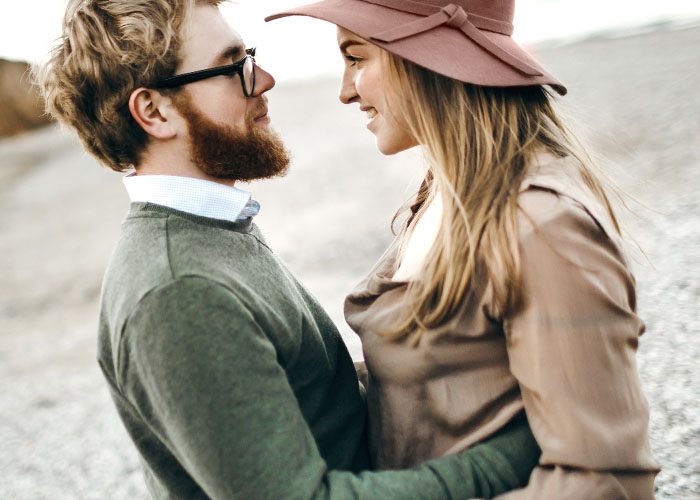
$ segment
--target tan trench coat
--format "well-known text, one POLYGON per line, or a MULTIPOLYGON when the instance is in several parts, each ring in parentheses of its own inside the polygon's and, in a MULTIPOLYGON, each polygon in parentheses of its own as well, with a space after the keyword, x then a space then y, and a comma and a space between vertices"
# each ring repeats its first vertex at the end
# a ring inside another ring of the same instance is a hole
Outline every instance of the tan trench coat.
POLYGON ((391 279, 397 267, 398 238, 345 301, 347 323, 360 335, 369 372, 368 393, 371 450, 377 469, 405 468, 434 457, 458 452, 495 433, 524 410, 542 451, 540 464, 533 472, 527 487, 505 495, 509 499, 653 499, 653 480, 659 469, 651 457, 648 436, 649 408, 641 388, 635 355, 644 326, 635 312, 635 285, 618 236, 605 210, 583 183, 573 161, 541 156, 520 190, 519 240, 526 305, 514 315, 498 319, 491 311, 489 286, 469 292, 460 313, 441 329, 423 335, 417 347, 389 341, 378 334, 399 317, 407 283, 391 279))

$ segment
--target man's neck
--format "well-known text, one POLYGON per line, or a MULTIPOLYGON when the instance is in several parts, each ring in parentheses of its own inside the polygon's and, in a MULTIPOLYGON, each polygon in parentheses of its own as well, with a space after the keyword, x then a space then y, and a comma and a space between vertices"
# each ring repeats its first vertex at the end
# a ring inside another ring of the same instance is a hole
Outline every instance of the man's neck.
POLYGON ((206 174, 199 169, 190 159, 190 153, 188 144, 180 140, 171 140, 173 141, 151 142, 141 156, 141 160, 135 167, 136 175, 171 175, 177 177, 191 177, 207 181, 216 182, 223 185, 233 187, 235 180, 225 179, 220 179, 206 174))
POLYGON ((160 151, 158 155, 153 152, 146 154, 135 168, 136 175, 164 175, 184 177, 190 177, 214 182, 233 187, 235 183, 235 180, 217 178, 206 174, 193 163, 189 159, 189 154, 185 152, 160 151))

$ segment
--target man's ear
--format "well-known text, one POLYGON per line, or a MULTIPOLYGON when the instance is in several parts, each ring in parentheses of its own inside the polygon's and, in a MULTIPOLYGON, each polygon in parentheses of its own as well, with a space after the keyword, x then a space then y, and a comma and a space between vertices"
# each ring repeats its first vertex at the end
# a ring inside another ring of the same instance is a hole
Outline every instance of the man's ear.
POLYGON ((129 103, 129 109, 131 114, 136 121, 143 129, 147 133, 155 138, 163 140, 170 139, 176 136, 179 130, 177 120, 178 116, 173 107, 171 98, 151 89, 140 87, 133 91, 130 96, 129 103))

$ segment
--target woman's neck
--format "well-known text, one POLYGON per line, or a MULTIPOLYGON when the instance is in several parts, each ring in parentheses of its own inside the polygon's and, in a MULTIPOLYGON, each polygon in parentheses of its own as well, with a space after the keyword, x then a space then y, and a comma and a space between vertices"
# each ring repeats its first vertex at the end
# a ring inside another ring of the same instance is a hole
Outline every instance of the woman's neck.
POLYGON ((396 272, 393 277, 393 281, 409 281, 415 277, 423 267, 426 258, 438 234, 442 217, 442 200, 439 193, 436 193, 425 209, 426 210, 422 210, 417 219, 413 221, 413 228, 407 236, 408 240, 403 247, 400 264, 396 272))

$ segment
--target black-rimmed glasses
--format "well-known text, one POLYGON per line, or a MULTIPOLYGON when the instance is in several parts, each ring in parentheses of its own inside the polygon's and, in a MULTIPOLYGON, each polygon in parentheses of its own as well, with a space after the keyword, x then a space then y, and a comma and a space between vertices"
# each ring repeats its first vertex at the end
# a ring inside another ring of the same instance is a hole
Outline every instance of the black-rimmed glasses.
POLYGON ((172 88, 217 76, 238 74, 241 81, 243 94, 247 99, 253 95, 255 88, 255 48, 246 49, 246 56, 242 59, 232 64, 175 75, 157 82, 155 88, 172 88))

